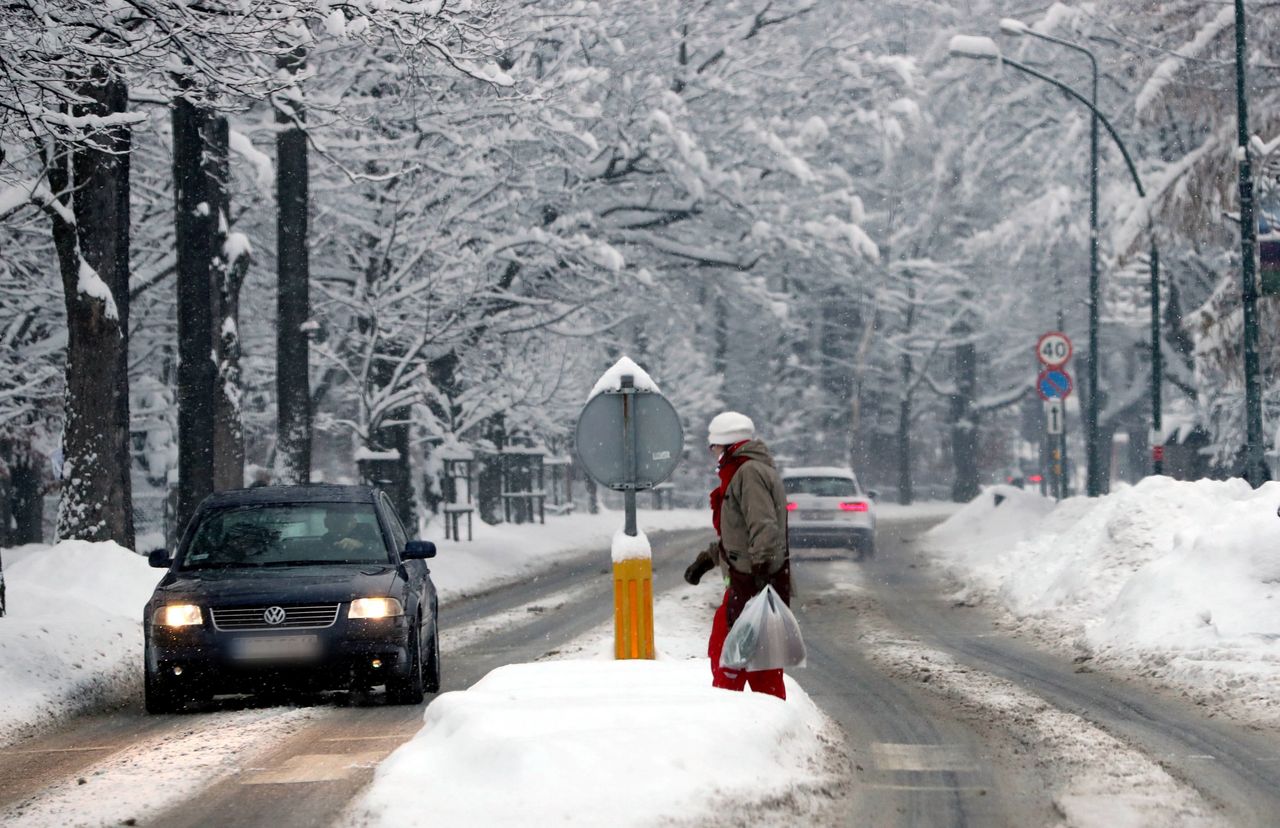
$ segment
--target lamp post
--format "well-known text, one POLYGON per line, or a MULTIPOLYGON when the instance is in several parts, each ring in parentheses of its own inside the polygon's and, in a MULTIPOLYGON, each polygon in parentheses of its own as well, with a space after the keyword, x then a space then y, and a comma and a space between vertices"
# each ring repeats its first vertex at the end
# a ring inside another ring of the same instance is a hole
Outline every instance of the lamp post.
MULTIPOLYGON (((1099 292, 1097 209, 1097 186, 1098 158, 1097 126, 1101 123, 1119 148, 1140 198, 1147 196, 1139 174, 1126 147, 1111 123, 1096 107, 1098 73, 1096 57, 1086 47, 1052 36, 1036 32, 1019 21, 1007 18, 999 23, 1005 33, 1031 36, 1071 48, 1089 56, 1093 70, 1092 96, 1088 99, 1068 85, 1015 60, 1003 56, 990 38, 961 36, 951 39, 951 53, 958 56, 995 60, 1057 87, 1091 111, 1091 126, 1089 330, 1089 351, 1086 370, 1090 392, 1085 414, 1087 469, 1086 493, 1091 497, 1102 494, 1103 478, 1098 435, 1098 364, 1099 292)), ((1161 432, 1161 403, 1162 359, 1159 324, 1159 257, 1153 230, 1150 242, 1150 266, 1152 375, 1151 379, 1152 433, 1158 437, 1161 432)), ((1153 451, 1153 472, 1162 473, 1163 463, 1153 451)))
POLYGON ((1235 0, 1236 81, 1239 158, 1239 189, 1241 210, 1242 296, 1243 331, 1243 363, 1246 406, 1246 436, 1244 478, 1256 489, 1269 478, 1263 455, 1260 378, 1257 345, 1258 331, 1257 308, 1257 289, 1254 267, 1256 222, 1255 223, 1249 142, 1245 65, 1246 59, 1246 25, 1243 0, 1235 0))

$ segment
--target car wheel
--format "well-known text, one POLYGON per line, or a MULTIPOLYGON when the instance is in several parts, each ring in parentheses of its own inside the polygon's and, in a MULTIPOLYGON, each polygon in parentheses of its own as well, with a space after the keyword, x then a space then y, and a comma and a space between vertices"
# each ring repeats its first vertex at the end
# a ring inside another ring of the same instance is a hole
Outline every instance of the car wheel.
POLYGON ((857 544, 858 556, 859 560, 868 560, 875 557, 875 542, 873 536, 869 536, 860 540, 857 544))
POLYGON ((433 626, 433 637, 430 651, 427 658, 424 673, 424 691, 430 693, 435 693, 439 691, 441 682, 439 652, 438 629, 433 626))
POLYGON ((392 676, 387 678, 386 687, 388 701, 393 704, 410 705, 420 704, 424 699, 424 682, 419 637, 419 627, 415 624, 410 631, 408 646, 408 675, 403 678, 392 676))

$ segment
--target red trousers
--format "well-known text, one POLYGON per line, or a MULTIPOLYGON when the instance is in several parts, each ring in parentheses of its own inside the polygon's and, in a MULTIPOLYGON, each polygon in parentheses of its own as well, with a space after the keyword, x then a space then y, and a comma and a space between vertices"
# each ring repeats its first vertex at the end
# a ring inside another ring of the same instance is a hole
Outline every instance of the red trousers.
POLYGON ((740 670, 721 668, 720 663, 721 653, 730 628, 726 618, 726 609, 730 599, 730 591, 726 590, 724 599, 715 614, 708 649, 713 680, 713 687, 738 691, 742 691, 747 684, 755 692, 770 694, 782 699, 786 698, 782 669, 749 672, 740 670))

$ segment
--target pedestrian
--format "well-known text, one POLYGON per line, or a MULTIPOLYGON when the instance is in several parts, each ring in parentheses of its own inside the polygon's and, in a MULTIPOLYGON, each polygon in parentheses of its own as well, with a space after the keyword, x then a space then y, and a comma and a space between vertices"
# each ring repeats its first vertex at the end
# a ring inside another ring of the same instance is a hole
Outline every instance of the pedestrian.
POLYGON ((770 584, 788 605, 790 598, 790 567, 787 540, 786 497, 772 457, 765 443, 755 437, 755 427, 749 417, 737 412, 724 412, 713 418, 708 427, 708 448, 717 461, 718 487, 711 492, 712 521, 719 538, 688 567, 684 578, 695 585, 708 570, 718 565, 726 577, 727 585, 722 602, 714 618, 708 647, 714 687, 742 691, 747 685, 753 690, 786 699, 782 669, 749 672, 720 667, 720 657, 727 634, 749 599, 770 584))

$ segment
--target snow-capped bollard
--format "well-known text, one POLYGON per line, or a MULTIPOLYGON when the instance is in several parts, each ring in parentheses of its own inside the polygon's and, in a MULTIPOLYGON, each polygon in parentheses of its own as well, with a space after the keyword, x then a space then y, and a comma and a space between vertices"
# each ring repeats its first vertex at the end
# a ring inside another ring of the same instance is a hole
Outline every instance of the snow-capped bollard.
POLYGON ((596 383, 575 428, 576 451, 585 468, 596 481, 624 495, 625 525, 614 537, 612 553, 615 594, 615 654, 617 659, 654 658, 651 549, 647 538, 636 526, 636 492, 651 489, 671 475, 683 452, 683 431, 678 415, 646 372, 625 356, 596 383))
POLYGON ((647 537, 640 531, 634 536, 627 535, 623 529, 615 534, 612 547, 615 620, 615 659, 654 659, 654 649, 651 549, 647 537))

